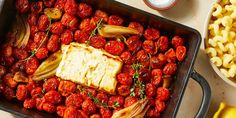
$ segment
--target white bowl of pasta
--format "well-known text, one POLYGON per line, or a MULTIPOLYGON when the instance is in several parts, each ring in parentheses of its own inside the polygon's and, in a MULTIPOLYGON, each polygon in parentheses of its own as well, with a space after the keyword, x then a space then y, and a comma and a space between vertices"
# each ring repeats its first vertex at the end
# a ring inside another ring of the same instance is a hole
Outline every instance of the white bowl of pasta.
POLYGON ((210 63, 216 73, 227 83, 235 87, 236 87, 236 34, 236 9, 235 4, 236 6, 236 0, 218 0, 218 2, 213 4, 211 11, 210 11, 205 25, 204 40, 205 51, 209 57, 210 63))

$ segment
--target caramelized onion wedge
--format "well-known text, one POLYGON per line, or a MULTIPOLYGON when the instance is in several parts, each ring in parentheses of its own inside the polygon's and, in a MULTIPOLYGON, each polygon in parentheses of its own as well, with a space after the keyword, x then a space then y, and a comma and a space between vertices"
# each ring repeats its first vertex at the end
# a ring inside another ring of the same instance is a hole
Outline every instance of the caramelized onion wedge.
POLYGON ((49 17, 54 20, 57 20, 61 18, 62 14, 63 13, 59 10, 61 9, 55 8, 45 8, 44 11, 45 14, 49 17))
POLYGON ((103 25, 103 27, 99 29, 98 28, 98 32, 101 36, 105 37, 110 38, 122 35, 134 34, 138 35, 139 33, 138 31, 132 28, 120 26, 110 25, 103 25))
POLYGON ((142 99, 138 101, 132 105, 128 107, 114 113, 112 117, 113 118, 131 118, 137 116, 141 115, 140 114, 142 115, 145 109, 147 112, 146 108, 147 102, 148 104, 148 99, 144 98, 146 99, 142 99))
POLYGON ((60 49, 59 51, 58 51, 54 53, 50 56, 43 62, 41 64, 38 68, 33 75, 32 79, 35 80, 41 80, 49 77, 55 75, 57 67, 58 67, 60 62, 62 58, 62 53, 60 49))
POLYGON ((167 76, 168 77, 163 77, 163 86, 162 87, 166 88, 170 88, 169 87, 171 83, 172 78, 167 76))
POLYGON ((25 83, 29 82, 29 79, 21 72, 16 72, 14 75, 13 80, 17 82, 21 82, 25 83))

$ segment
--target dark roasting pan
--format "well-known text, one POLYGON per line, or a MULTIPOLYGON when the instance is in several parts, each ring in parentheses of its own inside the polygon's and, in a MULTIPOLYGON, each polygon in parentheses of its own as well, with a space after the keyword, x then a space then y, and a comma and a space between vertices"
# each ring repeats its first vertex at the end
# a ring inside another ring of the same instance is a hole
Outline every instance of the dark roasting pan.
MULTIPOLYGON (((201 86, 203 92, 202 101, 198 113, 196 113, 196 118, 203 118, 207 112, 211 97, 211 91, 209 86, 207 82, 201 75, 194 71, 193 67, 200 45, 201 41, 201 37, 198 31, 189 27, 180 24, 161 17, 146 12, 132 7, 112 0, 82 0, 82 1, 90 4, 96 9, 100 9, 105 11, 110 14, 116 14, 122 16, 125 20, 132 21, 136 21, 140 22, 146 26, 151 26, 158 29, 167 34, 176 34, 181 36, 187 39, 186 44, 188 49, 186 58, 184 62, 179 65, 177 74, 175 79, 171 87, 172 92, 171 97, 167 104, 166 110, 163 112, 161 117, 166 118, 172 118, 176 117, 186 86, 188 82, 189 78, 192 78, 198 82, 201 86)), ((14 0, 0 0, 0 39, 1 43, 4 39, 4 36, 8 30, 11 24, 14 20, 15 10, 14 5, 15 7, 14 0)), ((16 102, 9 102, 5 100, 0 97, 0 109, 4 110, 22 117, 33 117, 37 118, 50 117, 55 117, 55 115, 37 111, 35 110, 27 110, 23 108, 22 103, 16 102)), ((188 97, 194 97, 194 92, 193 95, 188 97)))

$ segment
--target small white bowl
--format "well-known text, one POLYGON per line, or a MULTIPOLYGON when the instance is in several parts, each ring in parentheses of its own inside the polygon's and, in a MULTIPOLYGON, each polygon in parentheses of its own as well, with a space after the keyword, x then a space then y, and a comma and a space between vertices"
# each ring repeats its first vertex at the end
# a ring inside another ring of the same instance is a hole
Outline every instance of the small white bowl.
POLYGON ((168 9, 172 7, 176 4, 177 0, 143 0, 146 5, 153 9, 158 10, 164 10, 168 9))
MULTIPOLYGON (((213 5, 210 6, 212 7, 208 14, 208 16, 205 22, 204 32, 203 36, 205 37, 203 37, 204 41, 204 46, 205 50, 207 48, 208 34, 208 27, 210 20, 211 19, 213 10, 214 10, 213 5)), ((216 65, 211 62, 209 57, 207 53, 207 57, 209 58, 209 62, 212 67, 219 77, 223 79, 225 82, 234 87, 236 87, 236 82, 234 82, 228 78, 224 76, 216 65)), ((220 0, 218 0, 219 3, 220 0)))

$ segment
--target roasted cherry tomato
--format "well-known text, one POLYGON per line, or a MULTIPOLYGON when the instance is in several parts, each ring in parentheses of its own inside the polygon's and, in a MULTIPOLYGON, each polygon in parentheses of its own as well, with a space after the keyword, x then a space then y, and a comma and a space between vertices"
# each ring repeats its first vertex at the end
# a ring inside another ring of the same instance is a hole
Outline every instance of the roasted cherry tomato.
POLYGON ((141 68, 141 70, 140 68, 138 72, 139 74, 139 80, 145 82, 149 82, 151 79, 151 73, 149 69, 145 68, 141 68))
POLYGON ((23 104, 23 107, 27 109, 32 109, 36 107, 36 100, 32 98, 29 98, 25 100, 23 104))
POLYGON ((48 79, 43 85, 43 89, 47 92, 53 90, 57 90, 58 87, 60 82, 59 81, 57 78, 58 77, 52 77, 48 79))
POLYGON ((170 48, 165 54, 167 58, 168 63, 169 62, 173 62, 172 63, 176 62, 176 54, 174 50, 172 49, 174 48, 170 48))
POLYGON ((3 81, 7 86, 11 88, 15 88, 16 87, 18 83, 13 80, 13 75, 10 73, 6 74, 3 78, 3 81))
POLYGON ((20 101, 23 101, 28 97, 29 93, 26 86, 27 85, 21 84, 17 86, 16 94, 16 98, 20 101))
POLYGON ((32 90, 30 93, 32 98, 42 97, 43 95, 43 89, 41 87, 37 87, 33 89, 32 90))
POLYGON ((156 89, 154 85, 150 83, 147 83, 146 86, 145 92, 148 97, 154 97, 156 94, 156 89))
POLYGON ((139 100, 137 99, 139 98, 137 98, 133 96, 129 96, 125 98, 124 106, 125 108, 130 106, 139 100))
POLYGON ((62 16, 61 20, 61 23, 65 26, 69 28, 71 28, 69 29, 73 31, 77 29, 78 25, 78 19, 74 16, 67 13, 66 13, 62 16))
POLYGON ((52 34, 50 38, 47 43, 47 47, 48 51, 52 52, 56 52, 59 48, 60 47, 60 43, 59 36, 58 35, 52 34))
POLYGON ((158 40, 159 36, 160 38, 160 33, 157 29, 151 28, 147 28, 144 33, 144 37, 148 40, 154 40, 154 41, 158 40))
POLYGON ((166 106, 165 104, 166 103, 158 99, 156 99, 155 104, 155 110, 157 110, 159 112, 163 112, 164 111, 166 106))
POLYGON ((16 8, 19 13, 24 13, 28 12, 28 11, 30 7, 29 1, 27 0, 16 0, 16 8))
POLYGON ((124 43, 119 41, 113 40, 111 40, 107 42, 105 46, 105 50, 109 53, 113 55, 120 55, 123 51, 125 47, 124 43))
POLYGON ((15 48, 13 51, 13 56, 18 59, 21 60, 26 59, 28 56, 27 50, 26 52, 24 49, 19 48, 15 48))
POLYGON ((56 111, 57 111, 57 115, 61 117, 65 116, 64 115, 64 113, 66 109, 66 107, 62 105, 58 105, 60 106, 57 106, 56 111))
POLYGON ((150 40, 146 40, 144 41, 142 46, 144 50, 148 53, 152 55, 156 54, 158 49, 157 48, 157 47, 154 42, 155 41, 150 40))
POLYGON ((37 58, 33 57, 29 59, 26 63, 26 73, 29 74, 33 74, 35 72, 39 65, 39 60, 38 62, 37 58))
POLYGON ((90 88, 86 88, 85 91, 82 91, 81 94, 84 100, 86 99, 90 99, 91 98, 87 96, 90 94, 93 96, 96 96, 97 95, 97 91, 94 89, 90 88))
POLYGON ((90 39, 89 44, 94 47, 97 48, 103 48, 105 46, 106 42, 105 38, 99 35, 95 35, 97 36, 94 36, 90 39))
POLYGON ((43 110, 49 113, 54 113, 56 110, 56 106, 53 104, 48 102, 44 102, 46 103, 43 103, 43 110))
POLYGON ((83 100, 82 106, 82 110, 86 112, 87 114, 91 114, 96 112, 96 107, 92 100, 88 99, 87 98, 84 102, 83 100))
POLYGON ((155 99, 152 97, 148 97, 147 100, 148 98, 148 104, 151 106, 149 107, 154 107, 155 105, 155 99))
POLYGON ((62 98, 59 92, 55 91, 56 90, 53 90, 49 91, 44 95, 45 101, 53 104, 57 104, 61 103, 62 99, 62 98))
POLYGON ((167 50, 169 46, 168 37, 166 36, 162 36, 158 39, 157 43, 157 47, 159 47, 159 51, 163 52, 167 51, 167 50))
POLYGON ((108 22, 108 14, 103 11, 99 10, 96 10, 95 13, 94 18, 95 16, 98 22, 99 19, 103 19, 104 22, 108 22))
POLYGON ((179 46, 183 46, 184 44, 184 39, 178 36, 174 36, 172 39, 171 43, 174 48, 177 48, 179 46))
POLYGON ((149 108, 149 109, 146 114, 147 117, 150 118, 160 118, 160 112, 159 112, 153 108, 149 108))
POLYGON ((130 52, 128 51, 123 51, 125 52, 121 53, 120 57, 123 61, 123 62, 127 64, 131 64, 134 63, 134 58, 130 52))
POLYGON ((76 88, 76 84, 70 81, 60 81, 60 82, 58 89, 59 93, 60 92, 62 96, 68 96, 72 93, 75 92, 76 88))
POLYGON ((51 33, 59 35, 63 32, 64 28, 64 25, 60 22, 54 22, 53 24, 52 22, 50 29, 51 33))
POLYGON ((77 5, 75 0, 67 0, 65 3, 64 10, 65 12, 71 15, 76 15, 77 11, 77 5))
POLYGON ((4 45, 1 49, 1 54, 2 52, 3 56, 10 57, 8 56, 12 56, 13 50, 12 46, 8 45, 4 45))
POLYGON ((111 15, 108 19, 108 24, 111 25, 119 25, 117 26, 123 25, 124 20, 120 17, 115 15, 111 15))
POLYGON ((43 42, 43 46, 44 46, 44 44, 46 44, 46 42, 48 38, 45 32, 37 32, 37 33, 35 33, 35 35, 34 35, 34 41, 37 45, 40 45, 41 42, 43 42), (44 42, 43 41, 44 41, 44 42))
POLYGON ((77 108, 79 108, 81 105, 83 101, 83 99, 81 95, 79 94, 72 94, 66 98, 65 103, 66 106, 73 106, 77 108))
POLYGON ((41 15, 39 18, 38 22, 38 26, 40 31, 44 31, 48 28, 49 24, 50 23, 47 15, 41 15))
POLYGON ((77 118, 88 118, 88 116, 86 112, 82 110, 77 110, 78 114, 79 117, 77 118))
POLYGON ((112 112, 108 109, 104 108, 100 108, 100 113, 102 117, 103 118, 111 118, 112 116, 112 112))
POLYGON ((46 47, 42 47, 38 49, 35 55, 38 59, 46 59, 44 58, 48 57, 48 49, 46 47))
POLYGON ((139 38, 139 36, 132 36, 128 38, 127 43, 128 49, 132 52, 136 52, 141 49, 142 43, 142 42, 139 38))
POLYGON ((168 65, 167 63, 163 69, 163 73, 166 75, 171 75, 175 74, 175 73, 177 69, 177 65, 174 63, 168 63, 168 65))
POLYGON ((64 112, 63 118, 77 118, 78 117, 78 113, 76 108, 72 106, 70 106, 66 108, 64 112))
POLYGON ((109 99, 108 103, 109 107, 115 108, 114 109, 123 107, 124 103, 124 97, 120 96, 121 95, 117 95, 115 96, 111 96, 109 99))
POLYGON ((166 88, 161 87, 157 88, 157 94, 156 98, 159 100, 164 101, 168 100, 170 96, 170 91, 166 88))
POLYGON ((6 68, 4 66, 0 65, 0 77, 4 76, 6 72, 6 68))
POLYGON ((54 5, 55 1, 56 0, 43 0, 44 5, 47 7, 52 7, 54 5))
POLYGON ((77 42, 82 43, 87 43, 88 38, 89 40, 89 35, 85 32, 80 30, 76 30, 74 34, 74 38, 77 42))
POLYGON ((141 51, 138 51, 136 56, 138 61, 142 64, 143 67, 148 67, 150 63, 149 55, 143 50, 139 50, 141 51))
POLYGON ((37 24, 38 19, 38 15, 36 14, 32 13, 28 16, 27 21, 28 22, 30 26, 36 26, 37 24))
POLYGON ((89 5, 85 3, 79 3, 78 8, 77 16, 81 17, 79 18, 84 18, 89 17, 92 13, 92 7, 89 5))
POLYGON ((30 6, 31 12, 31 13, 36 14, 38 14, 42 12, 43 8, 43 2, 41 1, 37 1, 39 2, 31 2, 30 6))
POLYGON ((96 96, 97 99, 101 102, 107 103, 108 101, 108 97, 105 93, 99 92, 96 96))
POLYGON ((128 85, 118 85, 117 87, 117 91, 119 95, 124 96, 126 96, 130 94, 130 86, 128 85))
POLYGON ((60 9, 63 13, 64 11, 65 4, 67 0, 56 0, 56 4, 55 2, 54 7, 60 9))
POLYGON ((160 85, 160 84, 162 81, 162 71, 159 69, 154 69, 153 68, 152 73, 151 83, 156 86, 160 85))
POLYGON ((9 67, 10 66, 12 66, 15 60, 12 56, 8 56, 10 57, 2 57, 1 64, 9 67))
POLYGON ((167 62, 167 57, 161 53, 159 53, 157 57, 155 56, 151 57, 150 64, 151 62, 151 67, 154 69, 158 68, 159 69, 163 67, 167 62))
POLYGON ((43 104, 46 103, 45 98, 44 97, 40 98, 38 98, 40 97, 36 98, 36 108, 40 111, 44 110, 43 109, 43 104))
POLYGON ((132 67, 132 65, 123 65, 122 70, 123 74, 124 73, 130 74, 128 75, 132 77, 134 75, 135 71, 132 67))
POLYGON ((3 94, 6 99, 10 101, 11 100, 13 99, 15 95, 15 91, 11 88, 7 86, 6 87, 3 93, 3 94))
POLYGON ((41 86, 39 81, 30 81, 26 86, 28 91, 30 92, 37 87, 40 87, 41 86))
POLYGON ((81 21, 79 28, 81 28, 79 29, 89 34, 93 31, 96 26, 96 24, 91 22, 92 21, 88 18, 84 19, 81 21))
POLYGON ((185 59, 186 53, 186 47, 184 46, 178 46, 176 49, 176 56, 178 61, 183 61, 185 59))
POLYGON ((131 85, 133 81, 132 77, 131 77, 126 73, 119 73, 117 76, 117 80, 120 84, 127 85, 131 85))
MULTIPOLYGON (((39 30, 37 25, 33 26, 31 26, 30 29, 30 39, 34 39, 34 36, 39 30)), ((29 43, 29 42, 32 40, 29 40, 28 45, 29 43)))
POLYGON ((69 30, 65 30, 61 35, 60 39, 62 43, 67 45, 68 44, 71 42, 72 42, 73 38, 73 32, 69 30))
POLYGON ((137 32, 138 30, 140 34, 143 34, 144 30, 143 26, 139 23, 137 22, 130 22, 128 26, 129 27, 137 30, 137 32))

